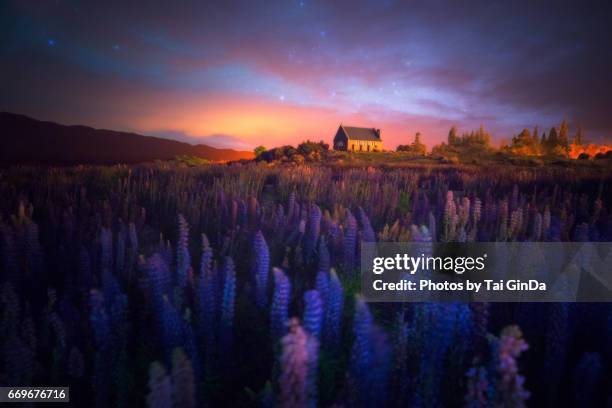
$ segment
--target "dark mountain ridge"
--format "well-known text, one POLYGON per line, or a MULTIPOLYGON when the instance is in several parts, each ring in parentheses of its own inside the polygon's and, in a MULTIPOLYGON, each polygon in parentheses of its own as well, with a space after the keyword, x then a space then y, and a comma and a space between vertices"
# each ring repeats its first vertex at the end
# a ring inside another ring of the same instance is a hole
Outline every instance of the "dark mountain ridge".
POLYGON ((194 156, 213 161, 227 161, 253 158, 252 152, 229 149, 219 149, 203 144, 193 145, 182 142, 132 133, 93 128, 80 125, 63 125, 52 122, 41 121, 22 115, 5 112, 0 112, 0 164, 54 164, 58 165, 136 163, 159 159, 166 160, 181 156, 194 156))

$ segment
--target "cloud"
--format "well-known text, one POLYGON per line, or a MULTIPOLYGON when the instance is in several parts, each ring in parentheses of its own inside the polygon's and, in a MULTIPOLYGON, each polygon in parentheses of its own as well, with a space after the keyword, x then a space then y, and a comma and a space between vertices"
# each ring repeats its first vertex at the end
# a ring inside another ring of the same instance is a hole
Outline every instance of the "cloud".
POLYGON ((148 132, 148 135, 166 138, 184 142, 195 145, 198 144, 204 144, 218 148, 226 148, 238 150, 252 150, 254 145, 245 141, 238 137, 230 135, 221 134, 217 134, 202 136, 189 135, 183 131, 175 130, 161 130, 159 131, 152 131, 148 132))
POLYGON ((13 79, 0 85, 0 108, 66 122, 140 131, 167 131, 167 135, 184 141, 198 134, 211 143, 251 146, 264 138, 269 143, 297 143, 301 137, 327 137, 329 128, 342 121, 368 122, 382 128, 392 141, 419 130, 436 142, 444 139, 451 123, 471 130, 483 124, 497 135, 507 137, 538 124, 542 130, 569 118, 571 127, 581 123, 591 138, 612 139, 612 80, 612 48, 608 45, 610 4, 586 5, 575 3, 550 5, 530 2, 442 2, 411 3, 373 0, 317 2, 268 1, 233 0, 225 2, 186 1, 172 5, 150 3, 145 10, 134 4, 112 5, 104 2, 84 5, 15 2, 6 4, 0 29, 7 40, 0 45, 0 75, 13 79))

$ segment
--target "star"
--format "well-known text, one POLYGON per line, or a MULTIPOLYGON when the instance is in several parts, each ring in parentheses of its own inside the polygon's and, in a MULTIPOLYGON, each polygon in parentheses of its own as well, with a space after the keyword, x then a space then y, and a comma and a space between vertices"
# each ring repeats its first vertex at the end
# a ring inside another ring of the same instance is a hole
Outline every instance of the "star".
POLYGON ((280 101, 285 101, 285 96, 284 95, 280 95, 279 98, 280 101))
POLYGON ((120 48, 121 47, 117 44, 114 44, 112 47, 112 48, 114 51, 118 51, 120 48))
POLYGON ((52 39, 48 39, 47 42, 48 45, 52 47, 56 45, 56 40, 52 39))

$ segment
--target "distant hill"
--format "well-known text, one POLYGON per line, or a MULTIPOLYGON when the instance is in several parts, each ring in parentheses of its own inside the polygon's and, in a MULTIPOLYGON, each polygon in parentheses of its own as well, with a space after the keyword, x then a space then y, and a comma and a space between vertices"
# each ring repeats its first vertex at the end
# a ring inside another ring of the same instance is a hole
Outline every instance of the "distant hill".
POLYGON ((146 162, 158 159, 165 160, 180 156, 194 156, 213 161, 225 161, 254 158, 252 152, 213 148, 203 144, 193 145, 177 141, 125 132, 97 129, 84 126, 68 126, 55 123, 36 120, 22 115, 0 112, 0 164, 55 164, 59 165, 78 164, 105 164, 146 162))

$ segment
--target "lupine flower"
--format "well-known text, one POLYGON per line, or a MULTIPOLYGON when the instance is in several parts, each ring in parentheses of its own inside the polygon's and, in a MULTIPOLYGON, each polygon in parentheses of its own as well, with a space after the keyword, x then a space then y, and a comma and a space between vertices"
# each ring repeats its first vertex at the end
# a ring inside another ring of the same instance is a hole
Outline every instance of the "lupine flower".
POLYGON ((504 405, 519 408, 526 407, 525 402, 530 396, 529 392, 524 389, 524 377, 519 374, 518 369, 517 360, 523 352, 529 348, 527 343, 522 338, 522 334, 518 326, 509 326, 502 331, 497 348, 498 365, 497 370, 501 378, 498 384, 498 389, 504 405))
POLYGON ((179 237, 177 245, 177 268, 176 281, 177 285, 180 289, 184 289, 187 285, 188 277, 188 271, 191 266, 191 262, 189 252, 189 227, 185 219, 182 215, 178 215, 179 237))
POLYGON ((282 372, 279 379, 280 393, 279 406, 289 408, 305 408, 309 406, 308 401, 308 386, 307 382, 309 357, 307 344, 308 342, 307 335, 300 325, 297 319, 292 319, 289 325, 289 333, 282 338, 281 342, 282 346, 281 365, 282 372))
POLYGON ((146 398, 147 406, 150 408, 172 408, 172 387, 170 379, 166 373, 166 371, 162 364, 155 362, 151 364, 149 371, 149 379, 148 384, 149 392, 146 398))
POLYGON ((308 354, 307 369, 307 392, 308 406, 312 408, 317 408, 318 390, 318 372, 319 350, 319 340, 311 335, 307 335, 307 341, 306 345, 308 354))
POLYGON ((304 329, 311 335, 318 339, 320 338, 323 316, 323 306, 320 294, 317 290, 311 290, 304 293, 304 304, 305 304, 303 321, 304 329))
POLYGON ((318 271, 328 271, 331 266, 331 261, 326 239, 325 236, 321 236, 319 241, 318 252, 318 271))
POLYGON ((468 380, 467 385, 467 393, 465 399, 465 408, 485 408, 489 406, 488 397, 489 383, 487 370, 481 366, 477 366, 469 369, 466 375, 468 380))
POLYGON ((346 223, 343 242, 344 242, 344 258, 343 258, 345 267, 350 271, 354 269, 356 264, 357 236, 357 223, 351 212, 347 210, 346 223))
POLYGON ((163 342, 165 351, 166 351, 168 360, 170 360, 170 356, 174 348, 181 346, 182 342, 182 325, 180 316, 172 305, 164 295, 161 315, 159 317, 161 322, 163 342))
POLYGON ((281 269, 277 268, 273 268, 274 282, 275 283, 272 304, 270 310, 270 330, 272 338, 275 341, 280 338, 286 333, 288 317, 288 309, 290 300, 291 286, 289 279, 281 269))
POLYGON ((253 273, 255 282, 256 300, 257 305, 261 308, 267 305, 268 287, 268 281, 270 265, 270 256, 268 247, 265 239, 261 231, 258 231, 255 236, 253 244, 253 273))
POLYGON ((353 347, 351 352, 350 375, 356 406, 368 406, 385 405, 387 396, 386 390, 390 364, 389 346, 386 335, 374 323, 368 307, 361 296, 356 296, 355 305, 355 313, 353 325, 354 337, 353 347))
POLYGON ((224 282, 221 308, 220 331, 220 343, 224 350, 231 350, 235 302, 235 293, 236 281, 234 263, 230 257, 226 257, 223 268, 224 276, 224 282))
POLYGON ((325 271, 321 270, 317 274, 315 280, 315 287, 316 291, 320 294, 321 299, 324 304, 328 302, 330 280, 329 273, 325 271))
POLYGON ((362 226, 363 232, 363 241, 368 242, 376 242, 376 236, 372 227, 369 219, 362 207, 358 208, 360 220, 362 226))
POLYGON ((193 369, 191 363, 181 348, 177 348, 173 350, 172 359, 172 372, 171 376, 173 404, 174 407, 184 407, 186 408, 195 407, 195 389, 193 369))
POLYGON ((322 215, 320 208, 314 204, 310 206, 308 221, 307 226, 307 230, 304 237, 304 255, 307 260, 309 260, 313 257, 319 237, 320 233, 320 226, 322 215))
POLYGON ((344 303, 344 294, 342 285, 335 271, 332 269, 330 272, 329 289, 325 307, 325 323, 324 328, 325 338, 325 342, 330 348, 334 349, 339 345, 340 341, 342 318, 344 303))

